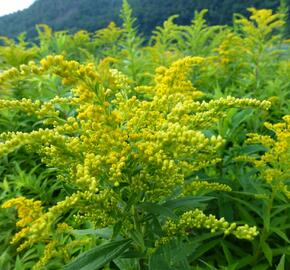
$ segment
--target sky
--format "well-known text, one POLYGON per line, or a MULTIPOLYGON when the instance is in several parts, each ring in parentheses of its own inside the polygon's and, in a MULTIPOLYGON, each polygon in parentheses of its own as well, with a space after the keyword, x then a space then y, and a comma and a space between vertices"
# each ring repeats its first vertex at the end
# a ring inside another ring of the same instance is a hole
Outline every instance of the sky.
POLYGON ((16 12, 16 11, 24 9, 30 6, 35 0, 0 0, 0 16, 1 16, 12 13, 12 12, 16 12))

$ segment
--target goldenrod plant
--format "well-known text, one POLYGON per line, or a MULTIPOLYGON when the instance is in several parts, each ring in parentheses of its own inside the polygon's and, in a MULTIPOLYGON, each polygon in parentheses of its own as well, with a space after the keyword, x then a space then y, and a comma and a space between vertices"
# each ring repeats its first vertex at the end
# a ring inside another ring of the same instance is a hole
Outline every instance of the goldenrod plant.
POLYGON ((286 269, 290 262, 289 237, 290 222, 289 195, 289 87, 289 59, 283 46, 287 43, 282 35, 285 18, 282 8, 278 11, 250 9, 250 19, 236 15, 234 28, 223 26, 208 26, 204 18, 206 11, 196 12, 190 26, 174 24, 175 15, 171 17, 161 26, 157 27, 150 41, 146 43, 138 32, 129 3, 124 1, 121 15, 123 22, 122 28, 111 22, 109 26, 94 33, 83 31, 72 34, 65 32, 53 32, 49 26, 38 25, 39 44, 15 43, 6 39, 5 49, 13 54, 30 55, 15 64, 13 58, 1 65, 0 82, 0 180, 0 269, 110 269, 114 270, 215 269, 286 269))
POLYGON ((34 45, 34 46, 25 41, 25 34, 22 34, 18 36, 18 38, 17 42, 16 42, 12 39, 5 37, 0 37, 0 72, 8 68, 14 67, 18 67, 22 64, 27 64, 28 62, 36 57, 39 51, 38 47, 34 45))
POLYGON ((290 116, 288 115, 283 117, 284 122, 275 124, 265 123, 266 128, 272 130, 275 134, 276 139, 273 139, 271 136, 267 135, 249 134, 249 137, 246 142, 250 144, 251 143, 260 143, 268 150, 257 159, 252 159, 249 157, 244 157, 247 161, 247 159, 254 164, 254 166, 260 171, 260 175, 271 187, 273 193, 282 192, 288 199, 290 196, 290 191, 288 190, 287 181, 289 180, 290 172, 289 164, 290 154, 289 150, 290 148, 290 125, 290 116))
MULTIPOLYGON (((8 100, 1 100, 2 107, 13 109, 17 108, 37 117, 48 127, 28 132, 8 132, 1 135, 2 142, 0 149, 1 155, 5 155, 23 146, 38 153, 46 166, 57 169, 57 181, 69 182, 73 191, 63 200, 44 211, 40 201, 34 201, 21 197, 6 202, 3 207, 16 206, 20 220, 16 225, 22 229, 14 236, 12 243, 19 243, 18 252, 40 242, 52 244, 49 240, 53 237, 55 229, 59 226, 60 216, 75 212, 75 220, 80 226, 86 222, 91 224, 92 229, 113 228, 118 237, 134 240, 130 248, 146 254, 146 250, 155 247, 155 243, 159 239, 145 239, 147 227, 152 221, 150 217, 144 218, 151 212, 147 208, 149 203, 156 207, 178 198, 183 189, 185 178, 191 173, 220 161, 216 150, 224 143, 220 136, 204 136, 202 129, 210 126, 223 116, 227 108, 234 107, 254 106, 263 109, 269 108, 269 102, 250 99, 237 99, 230 97, 208 102, 194 101, 203 95, 193 87, 187 76, 191 67, 203 60, 199 57, 187 57, 174 62, 170 68, 158 68, 154 81, 155 85, 151 87, 139 87, 138 91, 144 91, 145 99, 136 98, 134 90, 127 85, 126 78, 115 71, 111 73, 113 88, 105 89, 98 73, 92 64, 82 65, 75 61, 67 61, 61 56, 50 56, 40 61, 40 65, 25 66, 11 74, 10 69, 2 75, 2 80, 25 76, 30 73, 37 74, 54 73, 62 78, 62 82, 73 86, 70 97, 64 98, 56 97, 47 102, 35 101, 24 99, 18 101, 8 100), (71 111, 71 116, 65 117, 66 111, 71 111), (149 246, 145 245, 144 241, 150 241, 149 246)), ((223 231, 227 234, 231 232, 239 238, 251 239, 258 234, 256 227, 231 226, 229 230, 226 222, 218 225, 202 225, 204 221, 199 226, 189 223, 189 227, 206 228, 223 231)), ((53 238, 53 246, 57 249, 58 240, 53 238)), ((72 221, 66 220, 69 229, 72 221)))

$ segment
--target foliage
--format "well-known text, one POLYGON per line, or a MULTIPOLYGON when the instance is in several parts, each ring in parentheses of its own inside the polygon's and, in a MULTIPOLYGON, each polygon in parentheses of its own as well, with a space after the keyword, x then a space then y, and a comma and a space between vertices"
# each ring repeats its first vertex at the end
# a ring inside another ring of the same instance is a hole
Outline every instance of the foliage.
POLYGON ((25 41, 25 34, 19 35, 17 44, 14 40, 13 40, 6 37, 0 37, 0 41, 2 41, 3 45, 1 46, 0 55, 0 65, 1 69, 6 69, 12 67, 17 67, 21 65, 22 64, 27 64, 30 60, 34 59, 38 51, 38 47, 34 46, 30 48, 27 48, 29 44, 25 41))
POLYGON ((2 206, 0 213, 0 269, 112 269, 117 270, 210 269, 275 269, 283 269, 290 263, 289 236, 290 224, 289 195, 289 83, 288 79, 290 70, 287 40, 283 37, 285 22, 285 8, 276 13, 271 10, 250 8, 250 18, 236 14, 233 27, 210 26, 205 20, 206 10, 196 12, 190 24, 182 25, 175 23, 176 16, 172 16, 154 31, 148 44, 139 33, 129 3, 123 0, 121 16, 123 23, 119 28, 114 22, 94 33, 80 31, 74 34, 65 31, 55 32, 48 25, 37 25, 39 44, 26 44, 22 36, 17 42, 4 38, 5 44, 0 47, 1 62, 0 87, 1 92, 0 109, 1 118, 0 125, 0 199, 2 206))
MULTIPOLYGON (((80 1, 74 0, 62 0, 61 3, 56 0, 36 0, 31 7, 22 11, 4 16, 0 20, 0 35, 8 36, 14 38, 22 32, 26 32, 29 38, 37 36, 35 29, 35 24, 44 23, 50 25, 56 31, 68 30, 71 32, 76 32, 84 29, 90 32, 95 31, 104 27, 111 21, 115 21, 120 27, 121 23, 119 16, 119 12, 122 6, 122 0, 84 0, 80 1)), ((210 25, 232 25, 232 14, 239 13, 248 16, 246 8, 253 7, 260 9, 271 9, 276 10, 281 2, 284 7, 290 4, 288 0, 266 0, 262 1, 258 0, 239 1, 227 0, 152 0, 148 1, 136 0, 129 0, 129 4, 133 7, 134 15, 137 19, 141 31, 146 37, 150 37, 151 32, 156 26, 160 26, 169 17, 176 14, 180 15, 177 20, 179 24, 190 24, 191 19, 194 11, 200 11, 204 9, 208 9, 207 19, 210 25)), ((289 34, 289 20, 285 31, 289 34)))

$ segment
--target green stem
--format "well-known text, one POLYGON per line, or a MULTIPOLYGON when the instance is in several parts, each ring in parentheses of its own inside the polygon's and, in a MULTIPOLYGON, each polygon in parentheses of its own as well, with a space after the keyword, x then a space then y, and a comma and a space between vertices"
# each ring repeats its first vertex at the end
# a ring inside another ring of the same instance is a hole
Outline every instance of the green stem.
POLYGON ((259 243, 256 247, 255 252, 254 250, 253 262, 252 266, 256 265, 257 262, 261 254, 262 247, 262 243, 267 241, 267 240, 269 233, 271 221, 271 212, 273 205, 274 200, 276 195, 276 189, 272 190, 271 196, 268 202, 267 206, 268 206, 265 212, 266 212, 266 215, 265 215, 268 220, 265 221, 265 218, 263 221, 263 228, 261 234, 260 233, 259 243))

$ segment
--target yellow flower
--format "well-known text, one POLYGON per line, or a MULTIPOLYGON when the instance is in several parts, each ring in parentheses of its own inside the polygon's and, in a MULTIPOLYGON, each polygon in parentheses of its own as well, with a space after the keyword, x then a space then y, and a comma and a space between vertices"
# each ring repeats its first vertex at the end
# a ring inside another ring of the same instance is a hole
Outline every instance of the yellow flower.
POLYGON ((249 158, 246 157, 243 159, 252 163, 259 169, 261 176, 271 187, 273 191, 280 191, 284 193, 290 199, 288 187, 289 185, 284 182, 289 179, 290 175, 289 161, 290 159, 290 116, 288 115, 283 117, 284 122, 275 124, 265 123, 265 126, 269 129, 275 132, 275 138, 265 135, 253 134, 249 134, 249 138, 246 143, 260 143, 266 147, 267 151, 257 159, 249 158))

